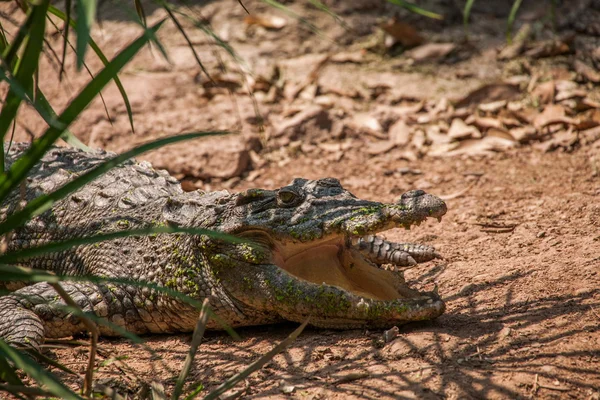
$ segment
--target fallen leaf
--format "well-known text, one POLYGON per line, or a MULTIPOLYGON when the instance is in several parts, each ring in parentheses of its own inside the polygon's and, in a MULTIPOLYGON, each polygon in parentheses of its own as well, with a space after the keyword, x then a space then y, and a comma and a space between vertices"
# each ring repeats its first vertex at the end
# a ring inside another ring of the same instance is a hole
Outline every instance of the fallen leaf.
POLYGON ((342 52, 335 54, 330 57, 330 61, 334 63, 353 63, 358 64, 366 62, 365 53, 361 51, 355 51, 353 52, 342 52))
POLYGON ((584 63, 583 61, 576 59, 574 62, 574 68, 577 73, 581 75, 587 80, 594 83, 600 83, 600 73, 596 71, 596 69, 584 63))
POLYGON ((572 124, 574 123, 574 120, 566 116, 565 108, 561 105, 547 105, 541 113, 537 115, 533 121, 533 125, 538 129, 540 129, 549 125, 557 123, 572 124))
POLYGON ((497 58, 500 60, 509 60, 514 58, 520 55, 523 51, 527 42, 531 35, 531 24, 525 23, 519 30, 515 36, 513 40, 512 44, 508 45, 500 51, 497 58))
POLYGON ((409 143, 411 135, 411 131, 407 124, 406 124, 404 120, 400 119, 393 124, 389 129, 388 134, 390 141, 395 144, 402 147, 407 145, 409 143))
POLYGON ((458 146, 454 149, 443 155, 448 156, 453 156, 465 154, 468 155, 488 155, 495 152, 499 152, 508 150, 516 145, 514 141, 497 137, 487 136, 479 140, 473 139, 469 139, 464 141, 458 142, 458 146))
POLYGON ((460 119, 456 118, 451 121, 452 122, 448 132, 449 137, 456 140, 470 138, 481 138, 481 133, 476 127, 468 125, 460 119))
POLYGON ((248 15, 244 18, 244 22, 248 25, 257 25, 263 27, 267 29, 278 30, 282 29, 287 23, 286 19, 279 16, 263 14, 264 15, 258 15, 248 15))
POLYGON ((583 113, 578 114, 579 123, 575 124, 575 128, 578 130, 584 130, 592 128, 600 125, 600 109, 591 109, 583 113))
POLYGON ((377 155, 385 153, 389 151, 395 147, 396 145, 394 142, 390 141, 378 141, 376 142, 372 142, 368 144, 366 148, 366 152, 371 155, 377 155))
POLYGON ((600 126, 598 127, 597 127, 585 130, 579 132, 581 139, 582 144, 588 145, 600 140, 600 126))
POLYGON ((456 48, 456 44, 452 43, 428 43, 415 48, 405 53, 407 57, 411 58, 416 62, 432 61, 446 57, 449 54, 456 48))
POLYGON ((487 103, 482 103, 478 105, 478 109, 481 111, 488 113, 493 113, 498 111, 507 105, 507 104, 506 100, 498 100, 500 101, 496 101, 487 103))
POLYGON ((537 138, 537 130, 532 126, 523 126, 525 127, 520 127, 512 129, 509 132, 512 137, 520 143, 526 143, 537 138))
POLYGON ((417 31, 412 25, 398 21, 395 17, 385 22, 380 25, 381 29, 393 38, 396 43, 400 43, 405 47, 413 47, 422 44, 424 41, 423 37, 419 35, 417 31))
POLYGON ((563 149, 567 151, 572 151, 579 141, 578 133, 573 131, 572 128, 566 129, 568 130, 563 130, 553 135, 552 139, 540 144, 540 148, 545 152, 553 151, 559 149, 563 149))
POLYGON ((534 47, 526 51, 525 55, 529 57, 535 58, 552 57, 573 52, 571 45, 573 44, 574 35, 567 35, 562 38, 558 39, 545 41, 537 43, 534 47))
POLYGON ((398 115, 403 116, 415 114, 419 112, 423 109, 424 104, 424 100, 419 102, 414 104, 408 105, 402 105, 396 106, 395 105, 394 110, 398 115))
POLYGON ((492 128, 496 128, 501 129, 503 128, 503 125, 501 121, 495 118, 487 117, 474 117, 472 122, 469 122, 473 125, 480 129, 484 130, 492 128))
POLYGON ((441 128, 437 125, 431 125, 426 128, 426 136, 428 140, 434 144, 442 144, 449 143, 453 141, 449 135, 441 133, 441 128))
POLYGON ((335 143, 331 143, 323 142, 317 144, 317 147, 327 152, 334 153, 341 151, 341 143, 337 142, 335 143))
POLYGON ((469 106, 480 105, 483 103, 488 103, 500 101, 507 101, 517 97, 520 93, 519 86, 505 83, 497 83, 495 84, 487 84, 473 91, 463 98, 455 103, 456 108, 469 107, 469 106))
POLYGON ((567 100, 575 98, 582 98, 586 96, 588 92, 586 90, 582 89, 574 89, 572 90, 563 90, 558 93, 555 98, 556 102, 561 102, 567 100))
POLYGON ((420 150, 422 150, 424 147, 427 140, 424 130, 418 129, 413 134, 412 140, 411 142, 414 147, 420 150))
POLYGON ((538 99, 539 104, 546 104, 554 102, 555 91, 556 93, 555 85, 554 81, 548 81, 538 85, 531 93, 532 97, 538 99))
POLYGON ((362 129, 366 129, 374 131, 380 133, 384 131, 380 123, 376 118, 371 115, 363 113, 355 115, 353 119, 354 124, 358 127, 362 129))
POLYGON ((517 141, 509 132, 504 129, 494 127, 489 129, 486 133, 486 137, 496 137, 512 141, 514 142, 517 141))
POLYGON ((309 120, 316 118, 319 114, 323 112, 322 107, 314 105, 308 107, 304 110, 298 113, 292 117, 284 121, 274 128, 272 132, 271 136, 276 138, 282 136, 288 132, 303 124, 309 120))

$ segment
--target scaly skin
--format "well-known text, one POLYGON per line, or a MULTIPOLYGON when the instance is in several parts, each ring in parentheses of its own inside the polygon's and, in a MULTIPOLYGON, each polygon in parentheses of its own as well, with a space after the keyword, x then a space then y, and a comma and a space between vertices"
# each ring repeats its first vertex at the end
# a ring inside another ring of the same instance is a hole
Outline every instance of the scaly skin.
MULTIPOLYGON (((445 305, 435 292, 422 293, 408 288, 399 269, 439 257, 433 248, 421 245, 392 243, 372 235, 394 227, 409 227, 431 217, 440 219, 447 211, 443 200, 418 190, 405 193, 397 204, 386 204, 358 199, 332 178, 316 180, 297 179, 290 185, 278 190, 249 190, 235 195, 225 191, 184 193, 178 182, 164 171, 154 171, 148 163, 131 161, 112 170, 54 206, 19 229, 10 237, 9 251, 38 246, 50 242, 102 233, 169 224, 212 229, 251 240, 255 244, 222 242, 205 236, 177 234, 125 238, 93 245, 84 245, 62 252, 26 260, 20 265, 49 270, 62 275, 94 275, 150 282, 177 290, 199 300, 209 297, 212 310, 232 327, 265 324, 285 320, 300 322, 309 317, 312 325, 333 328, 387 327, 417 320, 433 319, 443 313, 445 305)), ((123 285, 63 282, 62 286, 84 311, 90 311, 136 334, 193 331, 199 311, 156 290, 123 285)), ((47 283, 37 283, 0 298, 0 337, 11 343, 38 347, 44 339, 69 336, 86 330, 80 320, 61 309, 62 300, 47 283)), ((26 201, 54 190, 112 155, 104 152, 87 153, 70 148, 55 148, 49 152, 31 173, 27 183, 26 201)), ((0 219, 14 212, 20 197, 18 190, 0 207, 0 219)), ((6 158, 9 165, 23 152, 25 146, 17 144, 6 158)), ((99 325, 101 335, 116 335, 112 330, 99 325)), ((14 284, 0 281, 0 285, 14 289, 14 284)), ((208 327, 217 329, 221 326, 211 320, 208 327)))

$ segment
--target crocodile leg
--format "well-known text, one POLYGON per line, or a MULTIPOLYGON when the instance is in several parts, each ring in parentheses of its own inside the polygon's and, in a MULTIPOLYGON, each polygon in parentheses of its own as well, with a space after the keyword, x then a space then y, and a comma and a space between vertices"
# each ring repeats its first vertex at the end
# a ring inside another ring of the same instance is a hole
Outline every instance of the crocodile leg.
POLYGON ((405 243, 393 243, 374 235, 369 235, 363 237, 353 238, 351 245, 358 250, 371 261, 379 264, 384 263, 391 263, 397 266, 401 266, 406 267, 411 266, 438 258, 443 258, 433 247, 421 244, 405 243))
MULTIPOLYGON (((0 298, 0 336, 10 343, 28 346, 38 349, 43 342, 43 337, 54 338, 69 336, 87 331, 80 318, 73 315, 68 310, 64 308, 65 304, 53 287, 46 283, 38 283, 23 288, 0 298)), ((84 312, 93 312, 100 317, 105 317, 113 323, 136 333, 143 333, 147 331, 144 327, 137 312, 129 307, 130 302, 125 288, 117 286, 75 282, 61 282, 61 286, 84 312)), ((100 332, 104 335, 116 335, 111 329, 100 325, 100 332)))

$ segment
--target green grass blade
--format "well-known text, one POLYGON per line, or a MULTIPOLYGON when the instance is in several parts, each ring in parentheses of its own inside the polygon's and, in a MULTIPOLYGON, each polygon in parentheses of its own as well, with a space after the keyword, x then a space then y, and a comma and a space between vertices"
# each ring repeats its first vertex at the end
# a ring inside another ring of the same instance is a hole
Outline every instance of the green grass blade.
POLYGON ((145 27, 147 26, 147 22, 145 12, 140 0, 134 0, 134 5, 139 18, 140 18, 140 20, 144 26, 145 27))
POLYGON ((290 8, 276 0, 261 0, 265 3, 275 8, 280 10, 289 16, 297 20, 303 24, 309 29, 318 35, 323 36, 321 30, 312 23, 305 18, 295 12, 290 8))
POLYGON ((6 382, 12 385, 17 385, 21 386, 23 383, 18 376, 13 368, 9 364, 7 360, 0 354, 0 382, 6 382))
MULTIPOLYGON (((79 94, 69 105, 59 117, 59 121, 63 123, 66 128, 74 121, 104 87, 135 55, 147 42, 151 36, 146 32, 154 32, 160 28, 164 20, 162 20, 147 30, 131 44, 118 54, 79 94)), ((50 127, 41 138, 34 141, 26 154, 14 163, 8 172, 0 176, 0 201, 4 199, 8 194, 12 190, 24 179, 28 172, 33 167, 60 136, 63 130, 50 127)), ((43 23, 46 18, 42 18, 43 23)))
MULTIPOLYGON (((65 6, 66 13, 64 21, 63 38, 63 45, 62 54, 59 73, 59 81, 62 81, 62 77, 64 73, 65 68, 66 52, 68 40, 69 32, 72 20, 71 16, 72 4, 72 0, 65 0, 65 6)), ((50 5, 49 11, 54 6, 50 5)))
POLYGON ((85 59, 85 55, 90 36, 91 38, 90 32, 95 19, 97 4, 97 0, 76 0, 77 24, 76 29, 77 37, 76 44, 77 66, 78 70, 81 70, 85 59))
POLYGON ((391 3, 407 9, 412 12, 426 17, 440 20, 444 19, 443 15, 426 10, 413 4, 403 0, 386 0, 391 3))
POLYGON ((311 4, 316 8, 330 16, 345 29, 349 30, 350 28, 343 19, 326 5, 319 0, 308 0, 310 4, 311 4))
POLYGON ((58 242, 54 242, 36 247, 33 247, 0 255, 0 263, 4 263, 8 264, 21 262, 27 259, 50 253, 55 253, 74 248, 77 246, 86 245, 133 236, 148 236, 158 234, 162 234, 183 233, 191 235, 205 235, 217 239, 233 243, 248 243, 245 240, 223 233, 206 229, 198 228, 186 228, 173 226, 146 228, 127 230, 77 238, 67 240, 58 242))
POLYGON ((467 37, 469 33, 469 22, 471 10, 474 2, 474 0, 467 0, 467 1, 463 10, 463 22, 465 34, 467 37))
POLYGON ((201 69, 208 78, 208 79, 212 80, 208 72, 203 64, 192 43, 187 34, 167 4, 164 4, 163 7, 177 28, 184 38, 194 57, 197 63, 201 69))
POLYGON ((47 391, 62 399, 71 400, 69 399, 79 400, 83 398, 73 392, 67 387, 53 374, 40 367, 41 366, 27 356, 13 348, 2 340, 0 340, 0 356, 4 355, 4 356, 12 361, 16 367, 22 370, 40 385, 46 388, 47 391))
POLYGON ((0 64, 0 80, 4 80, 9 83, 12 93, 20 99, 20 101, 24 101, 32 106, 49 126, 53 126, 59 129, 64 127, 57 118, 56 114, 39 104, 40 97, 44 95, 39 90, 38 95, 38 102, 33 102, 31 98, 31 93, 27 93, 26 89, 15 79, 8 74, 3 65, 0 64))
POLYGON ((91 150, 69 131, 64 129, 64 125, 58 120, 58 117, 45 96, 42 91, 38 89, 37 96, 35 103, 31 99, 31 95, 27 93, 23 87, 15 80, 8 75, 2 65, 0 65, 0 80, 6 80, 15 94, 21 98, 21 100, 26 102, 32 106, 44 120, 48 125, 64 131, 61 137, 66 143, 83 150, 91 150))
MULTIPOLYGON (((16 60, 17 54, 18 51, 31 29, 32 23, 33 23, 31 14, 30 12, 26 20, 19 28, 13 39, 12 43, 5 47, 2 53, 2 58, 13 68, 16 60)), ((8 42, 4 36, 4 41, 8 42)))
MULTIPOLYGON (((120 79, 116 74, 113 79, 119 91, 125 105, 129 120, 132 132, 135 132, 133 118, 133 114, 129 99, 120 79)), ((69 25, 74 28, 77 26, 76 21, 69 19, 69 15, 51 5, 50 4, 48 11, 63 21, 69 21, 69 25)), ((90 36, 89 40, 89 44, 92 49, 105 66, 109 65, 109 61, 95 41, 90 36)), ((66 27, 65 29, 65 34, 68 32, 66 27)))
POLYGON ((508 44, 512 44, 512 32, 515 19, 518 11, 522 2, 522 0, 515 0, 511 8, 507 22, 507 28, 506 39, 508 44))
POLYGON ((82 187, 114 167, 129 159, 143 153, 163 146, 169 144, 201 137, 206 136, 225 134, 229 132, 206 132, 192 133, 164 138, 141 145, 101 164, 51 193, 39 196, 31 201, 20 211, 8 217, 0 226, 0 235, 13 230, 35 216, 40 214, 51 207, 57 201, 63 198, 82 187))
POLYGON ((176 382, 171 398, 173 400, 177 400, 181 394, 187 377, 190 371, 199 346, 204 335, 209 314, 208 310, 209 308, 209 300, 207 297, 203 302, 199 317, 193 333, 189 351, 185 359, 184 365, 176 382))
POLYGON ((290 345, 301 333, 307 325, 310 319, 308 319, 302 324, 284 340, 281 342, 270 351, 251 364, 245 369, 239 373, 228 379, 216 389, 207 395, 203 400, 212 400, 217 398, 225 392, 233 387, 240 381, 247 378, 251 374, 261 368, 271 360, 276 355, 290 345))
MULTIPOLYGON (((49 0, 45 0, 32 7, 26 23, 30 26, 25 39, 25 48, 22 56, 19 62, 15 63, 13 74, 14 78, 27 92, 32 84, 32 77, 34 72, 37 68, 39 58, 42 48, 45 30, 45 18, 49 0)), ((21 98, 11 89, 6 96, 4 104, 0 113, 0 140, 4 140, 6 133, 13 122, 21 102, 21 98)), ((5 57, 5 61, 9 66, 10 64, 5 57)))

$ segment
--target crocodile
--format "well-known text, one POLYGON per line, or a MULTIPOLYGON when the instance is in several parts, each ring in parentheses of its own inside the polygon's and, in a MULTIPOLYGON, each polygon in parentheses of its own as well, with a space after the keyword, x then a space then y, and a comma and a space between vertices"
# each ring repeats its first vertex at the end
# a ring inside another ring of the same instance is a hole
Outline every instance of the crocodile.
MULTIPOLYGON (((169 226, 205 228, 244 239, 234 242, 206 235, 182 233, 126 237, 94 244, 81 245, 54 253, 23 259, 18 265, 50 271, 58 275, 89 275, 107 278, 93 282, 78 280, 60 282, 64 289, 81 309, 136 334, 192 332, 199 316, 197 308, 152 286, 131 285, 126 282, 139 281, 173 289, 199 301, 208 298, 211 309, 220 321, 210 319, 206 328, 221 329, 223 323, 233 327, 269 324, 283 321, 302 322, 308 318, 312 326, 336 329, 385 328, 414 321, 434 319, 444 312, 446 306, 437 291, 421 292, 409 287, 402 274, 405 268, 441 257, 434 248, 426 245, 390 242, 377 234, 396 227, 410 228, 431 217, 440 220, 447 210, 446 204, 435 196, 418 189, 404 193, 396 203, 383 203, 359 199, 343 188, 337 178, 295 179, 291 184, 276 190, 250 189, 239 193, 194 191, 185 193, 176 179, 163 170, 154 170, 148 162, 129 160, 56 203, 51 208, 12 232, 6 244, 8 252, 26 249, 57 241, 138 228, 169 226)), ((39 347, 45 339, 70 336, 87 331, 82 320, 71 313, 51 285, 45 282, 30 284, 2 282, 0 277, 0 285, 9 291, 0 298, 0 337, 11 344, 39 347)), ((14 190, 0 206, 0 221, 17 211, 19 205, 44 193, 49 193, 115 155, 101 150, 88 152, 66 147, 53 147, 29 173, 24 190, 14 190)), ((8 167, 26 150, 26 145, 17 144, 5 155, 8 167)), ((107 336, 119 335, 113 327, 98 323, 99 334, 107 336)))

